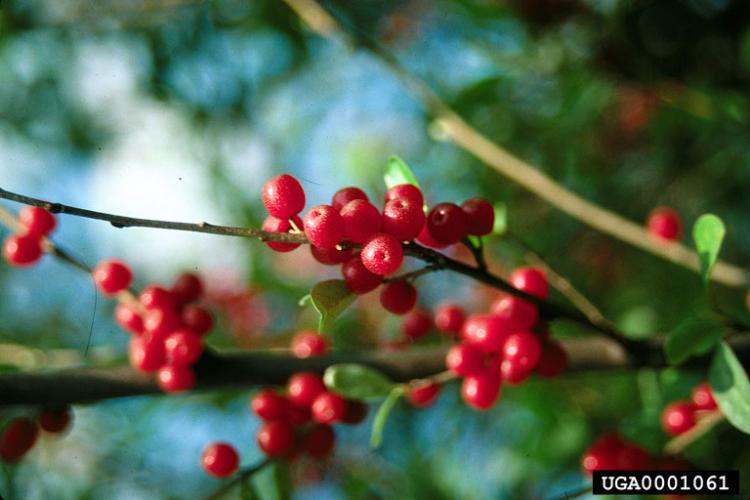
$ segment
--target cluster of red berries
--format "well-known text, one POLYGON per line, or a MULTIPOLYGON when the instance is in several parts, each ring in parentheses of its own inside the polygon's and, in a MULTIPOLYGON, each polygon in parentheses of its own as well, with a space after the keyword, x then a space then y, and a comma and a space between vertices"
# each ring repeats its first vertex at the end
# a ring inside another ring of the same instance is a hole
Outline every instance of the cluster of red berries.
POLYGON ((691 401, 677 401, 667 406, 663 411, 661 417, 662 426, 665 432, 674 436, 679 435, 692 429, 696 424, 702 413, 720 411, 713 395, 712 389, 708 383, 705 382, 698 385, 693 388, 691 401))
MULTIPOLYGON (((310 250, 315 259, 326 265, 340 265, 343 277, 352 293, 365 294, 377 288, 383 282, 383 277, 395 273, 402 264, 404 253, 403 243, 414 240, 428 247, 443 248, 461 241, 468 235, 481 236, 491 233, 494 223, 494 209, 488 201, 478 198, 468 200, 460 206, 452 203, 441 203, 434 206, 425 216, 423 195, 419 188, 410 184, 394 185, 386 193, 384 206, 381 213, 360 188, 347 187, 335 192, 330 205, 319 205, 310 209, 301 220, 299 216, 305 205, 305 193, 298 181, 288 174, 283 174, 266 181, 262 191, 263 202, 269 214, 263 225, 263 229, 270 232, 286 232, 303 231, 310 243, 310 250), (361 246, 361 250, 341 245, 345 242, 361 246)), ((381 294, 381 302, 386 309, 396 314, 405 314, 416 305, 417 291, 411 284, 401 280, 386 284, 381 294)), ((286 252, 297 248, 299 244, 268 242, 268 246, 277 251, 286 252)))
POLYGON ((674 457, 652 457, 646 449, 636 443, 627 440, 615 433, 610 433, 602 436, 592 443, 582 456, 581 465, 585 474, 591 475, 594 470, 666 470, 675 471, 692 469, 692 465, 687 461, 674 457))
POLYGON ((43 253, 43 244, 44 238, 48 237, 56 227, 56 217, 46 209, 39 207, 25 206, 19 213, 19 221, 24 230, 5 240, 3 247, 3 256, 8 263, 14 266, 29 266, 39 261, 43 253))
POLYGON ((646 224, 649 232, 661 240, 669 242, 679 240, 682 234, 682 223, 679 214, 673 209, 669 207, 658 207, 649 214, 646 224))
MULTIPOLYGON (((129 360, 134 369, 147 373, 156 373, 156 379, 161 389, 166 392, 178 392, 191 389, 195 383, 195 376, 191 367, 203 353, 203 336, 213 328, 213 317, 209 311, 195 303, 203 295, 203 285, 201 279, 193 273, 184 273, 178 277, 170 289, 156 284, 149 285, 139 295, 137 301, 129 300, 127 295, 122 295, 115 311, 115 319, 122 328, 133 335, 129 344, 129 360)), ((126 264, 116 260, 108 260, 100 263, 93 272, 94 279, 99 289, 108 296, 116 296, 126 291, 132 282, 132 273, 126 264)))
POLYGON ((0 435, 0 459, 6 462, 16 462, 32 448, 37 440, 40 430, 50 434, 59 434, 65 431, 69 426, 72 416, 70 407, 62 408, 49 408, 41 410, 34 420, 26 417, 21 417, 11 420, 0 435))
POLYGON ((321 377, 312 372, 300 372, 291 376, 288 381, 285 394, 281 394, 271 389, 265 389, 256 394, 251 401, 251 410, 265 422, 257 433, 257 444, 268 457, 281 458, 291 461, 305 453, 316 459, 323 459, 331 454, 335 446, 335 433, 331 424, 341 423, 354 425, 363 422, 367 413, 367 406, 361 401, 347 399, 334 392, 327 390, 321 377))

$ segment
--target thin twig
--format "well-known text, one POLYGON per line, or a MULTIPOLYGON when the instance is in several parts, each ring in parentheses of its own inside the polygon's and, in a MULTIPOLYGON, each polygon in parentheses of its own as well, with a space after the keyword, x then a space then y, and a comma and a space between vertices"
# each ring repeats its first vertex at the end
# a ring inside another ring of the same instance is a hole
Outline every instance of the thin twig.
POLYGON ((203 499, 205 500, 217 500, 221 498, 250 477, 264 468, 272 462, 270 459, 266 458, 265 460, 253 466, 241 471, 230 480, 214 492, 203 499))
POLYGON ((388 283, 398 281, 412 281, 421 276, 436 271, 440 270, 442 268, 437 264, 430 264, 422 268, 396 276, 390 277, 383 280, 384 283, 388 283))
POLYGON ((673 438, 665 445, 664 450, 665 454, 675 455, 680 453, 685 450, 688 446, 704 435, 720 423, 726 419, 721 411, 715 409, 698 420, 694 427, 687 431, 673 438))
POLYGON ((479 245, 475 246, 468 237, 462 241, 463 245, 469 249, 473 256, 476 262, 479 269, 486 270, 487 266, 484 254, 483 240, 479 237, 479 245))
POLYGON ((567 500, 580 497, 592 492, 594 486, 590 485, 568 492, 564 493, 558 496, 552 497, 552 500, 567 500))

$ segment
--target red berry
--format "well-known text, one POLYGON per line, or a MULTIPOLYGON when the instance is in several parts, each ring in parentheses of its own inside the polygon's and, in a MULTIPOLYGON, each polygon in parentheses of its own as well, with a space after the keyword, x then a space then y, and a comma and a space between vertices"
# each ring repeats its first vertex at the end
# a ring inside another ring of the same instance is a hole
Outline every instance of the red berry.
POLYGON ((308 431, 303 440, 302 447, 311 457, 318 459, 322 459, 331 455, 335 446, 335 434, 333 430, 329 425, 318 424, 308 431))
POLYGON ((676 211, 668 207, 660 207, 652 211, 648 218, 647 223, 648 231, 653 235, 667 241, 674 241, 680 238, 682 231, 682 223, 680 218, 676 211))
POLYGON ((385 198, 385 204, 392 200, 403 199, 408 200, 421 208, 425 204, 421 190, 417 186, 410 184, 401 184, 391 187, 387 192, 385 198))
POLYGON ((360 423, 366 418, 368 411, 368 406, 364 402, 356 400, 347 400, 347 413, 342 422, 351 425, 355 425, 360 423))
POLYGON ((131 338, 129 345, 129 360, 132 367, 137 370, 142 372, 149 373, 156 371, 163 366, 166 361, 166 357, 163 340, 157 339, 148 334, 145 334, 138 337, 131 338))
POLYGON ((427 335, 432 327, 432 320, 430 314, 426 311, 422 309, 415 309, 405 317, 401 325, 401 330, 406 337, 412 340, 416 340, 427 335))
POLYGON ((399 198, 388 201, 384 206, 382 220, 383 231, 393 236, 400 241, 410 241, 417 237, 424 226, 426 218, 421 203, 417 203, 408 199, 399 198))
POLYGON ((383 276, 391 274, 398 270, 403 260, 403 249, 399 240, 391 235, 383 233, 380 233, 373 236, 366 242, 361 251, 360 257, 365 268, 374 274, 383 276))
POLYGON ((189 329, 181 329, 170 334, 165 340, 164 344, 168 363, 174 365, 185 366, 189 366, 195 363, 200 357, 203 351, 203 344, 200 335, 189 329))
POLYGON ((559 342, 548 340, 542 343, 542 353, 539 361, 535 369, 537 373, 543 377, 550 378, 555 377, 564 372, 567 368, 569 360, 567 353, 559 342))
POLYGON ((32 448, 37 439, 38 431, 36 424, 27 418, 16 418, 9 423, 0 436, 0 459, 9 462, 15 462, 18 460, 32 448))
POLYGON ((41 411, 37 419, 40 428, 49 433, 60 433, 67 429, 71 420, 71 408, 66 406, 62 408, 46 408, 41 411))
POLYGON ((213 317, 209 311, 202 307, 193 305, 189 305, 183 309, 181 318, 184 325, 199 335, 204 335, 210 331, 213 327, 213 317))
POLYGON ((339 249, 335 247, 330 249, 322 249, 313 245, 309 245, 310 251, 315 260, 325 265, 336 265, 344 263, 351 258, 354 253, 354 250, 349 248, 345 249, 339 249))
POLYGON ((369 292, 377 288, 382 281, 382 277, 369 271, 364 265, 358 254, 350 258, 341 268, 342 275, 350 291, 355 294, 361 295, 369 292))
POLYGON ((640 446, 630 443, 625 443, 616 454, 617 465, 619 470, 646 470, 650 468, 651 464, 651 460, 647 451, 640 446))
POLYGON ((417 242, 424 246, 435 249, 443 249, 449 246, 448 244, 444 244, 439 242, 433 238, 429 231, 427 224, 425 224, 422 228, 417 238, 417 242))
POLYGON ((441 389, 441 385, 433 382, 417 381, 411 385, 410 385, 405 395, 406 399, 414 406, 420 408, 429 406, 436 400, 439 395, 441 389))
POLYGON ((157 285, 150 285, 144 289, 139 296, 139 302, 147 309, 166 309, 175 310, 178 304, 176 295, 162 287, 157 285))
MULTIPOLYGON (((264 221, 262 226, 262 230, 274 233, 289 233, 293 228, 288 219, 279 219, 269 215, 264 221)), ((300 244, 296 243, 275 242, 267 241, 266 245, 273 250, 279 252, 288 252, 293 250, 300 246, 300 244)), ((291 218, 298 229, 302 230, 303 223, 299 216, 295 215, 291 218)))
POLYGON ((706 382, 695 387, 692 392, 692 401, 696 408, 700 410, 714 410, 718 408, 718 406, 715 400, 710 384, 706 382))
POLYGON ((492 314, 503 322, 506 328, 510 330, 524 330, 532 328, 537 322, 539 318, 538 310, 535 305, 525 300, 509 294, 500 294, 491 306, 492 314))
POLYGON ((186 272, 180 275, 173 284, 171 291, 176 296, 177 300, 180 304, 185 304, 193 302, 197 300, 202 296, 204 287, 201 278, 193 273, 186 272))
POLYGON ((348 409, 347 401, 339 395, 329 391, 325 391, 318 394, 314 400, 311 407, 311 414, 313 419, 319 423, 328 424, 342 421, 346 417, 348 409))
POLYGON ((169 334, 183 326, 180 318, 173 309, 168 309, 157 308, 148 311, 144 321, 144 332, 149 334, 155 338, 164 340, 169 334))
POLYGON ((252 398, 250 404, 252 411, 265 421, 281 419, 286 418, 289 406, 286 398, 270 389, 263 389, 252 398))
POLYGON ((380 302, 384 308, 394 314, 400 315, 405 314, 415 306, 417 299, 417 291, 415 287, 409 283, 403 280, 399 280, 387 284, 381 289, 380 302))
POLYGON ((21 267, 32 265, 40 259, 42 255, 41 241, 39 235, 30 234, 25 235, 14 235, 5 240, 3 248, 3 253, 4 257, 8 263, 14 266, 21 267))
POLYGON ((337 245, 344 239, 344 222, 338 211, 331 206, 327 205, 319 205, 310 209, 303 219, 304 231, 310 243, 318 247, 326 249, 334 248, 337 245))
POLYGON ((607 435, 601 439, 592 444, 582 457, 581 464, 583 470, 587 475, 591 475, 594 470, 615 470, 619 468, 618 454, 624 445, 617 435, 607 435))
POLYGON ((518 385, 525 381, 531 374, 532 370, 526 366, 520 361, 515 359, 504 359, 501 364, 500 368, 502 381, 514 385, 518 385))
POLYGON ((465 320, 465 314, 462 308, 455 304, 443 304, 436 309, 434 319, 435 325, 440 332, 458 334, 461 330, 461 328, 465 320))
POLYGON ((430 235, 437 241, 446 244, 453 244, 463 239, 467 233, 467 219, 466 215, 458 205, 451 203, 441 203, 432 208, 427 217, 427 225, 430 235))
POLYGON ((291 424, 298 427, 306 424, 311 421, 311 414, 309 406, 304 407, 288 404, 287 407, 286 420, 291 424))
POLYGON ((541 356, 541 344, 538 337, 532 333, 528 332, 517 332, 509 335, 506 339, 503 345, 503 353, 504 359, 509 360, 518 365, 518 368, 528 371, 532 370, 537 364, 541 356))
POLYGON ((486 369, 479 373, 465 377, 462 384, 461 391, 461 396, 466 403, 478 410, 486 410, 493 406, 500 396, 501 384, 499 375, 493 371, 486 369))
POLYGON ((461 331, 461 338, 486 353, 495 353, 500 352, 509 331, 504 327, 503 322, 494 315, 484 314, 475 314, 467 317, 463 324, 461 331))
POLYGON ((333 195, 331 204, 336 210, 340 210, 351 201, 356 200, 360 200, 369 201, 369 199, 365 192, 356 187, 347 187, 339 190, 333 195))
POLYGON ((479 236, 483 236, 492 233, 494 225, 494 208, 486 199, 480 198, 473 198, 464 202, 461 207, 466 215, 467 232, 472 235, 479 236))
POLYGON ((100 290, 106 295, 112 296, 126 289, 131 285, 133 278, 132 272, 127 265, 118 260, 109 260, 100 262, 92 273, 95 282, 100 290))
POLYGON ((115 318, 118 324, 125 330, 137 335, 143 333, 144 329, 144 324, 141 316, 134 311, 129 305, 121 301, 116 307, 115 312, 115 318))
POLYGON ((294 356, 298 358, 305 358, 325 355, 329 349, 329 343, 325 337, 313 331, 300 331, 293 337, 291 345, 291 350, 294 356))
POLYGON ((302 407, 309 407, 318 395, 322 393, 326 390, 322 378, 317 374, 309 372, 300 372, 291 376, 287 384, 288 396, 289 401, 294 405, 302 407))
POLYGON ((457 375, 463 377, 477 374, 484 369, 483 352, 476 347, 467 343, 462 343, 454 346, 449 350, 446 356, 446 364, 447 368, 457 375))
POLYGON ((165 392, 172 393, 181 392, 189 390, 195 385, 195 376, 191 368, 183 366, 171 365, 166 365, 159 369, 156 376, 159 387, 165 392))
POLYGON ((226 443, 220 442, 216 442, 208 446, 203 452, 201 458, 201 463, 205 471, 211 475, 220 478, 225 478, 234 474, 237 470, 239 466, 239 456, 235 448, 226 443))
POLYGON ((26 228, 26 234, 34 235, 38 237, 48 236, 53 231, 56 226, 56 217, 49 211, 41 207, 24 206, 19 213, 19 217, 20 223, 26 228))
POLYGON ((262 199, 265 207, 269 214, 278 219, 286 220, 298 214, 304 209, 305 201, 305 194, 303 189, 299 182, 293 176, 286 174, 281 174, 267 181, 262 188, 262 199))
POLYGON ((675 402, 666 407, 662 413, 661 418, 662 427, 669 435, 679 435, 693 428, 696 423, 695 407, 691 403, 683 402, 675 402))
POLYGON ((340 215, 343 222, 344 234, 345 239, 354 243, 363 243, 374 234, 381 230, 382 222, 382 218, 377 208, 368 201, 360 199, 356 199, 346 204, 340 211, 340 215))
POLYGON ((523 267, 515 270, 511 275, 509 279, 510 284, 517 289, 544 300, 547 296, 549 291, 549 285, 546 277, 543 271, 533 267, 523 267))
POLYGON ((262 451, 268 456, 273 457, 279 457, 284 455, 292 450, 294 443, 294 429, 289 423, 279 420, 275 420, 264 424, 257 433, 257 442, 262 451))

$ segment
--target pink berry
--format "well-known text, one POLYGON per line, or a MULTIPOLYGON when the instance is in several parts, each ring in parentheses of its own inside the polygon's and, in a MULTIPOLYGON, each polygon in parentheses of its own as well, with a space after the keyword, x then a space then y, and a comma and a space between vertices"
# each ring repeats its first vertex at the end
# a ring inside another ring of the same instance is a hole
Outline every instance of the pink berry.
POLYGON ((257 416, 266 421, 282 419, 287 416, 289 405, 287 399, 270 389, 263 389, 252 398, 250 405, 252 410, 257 416))
POLYGON ((307 372, 300 372, 291 376, 287 384, 288 398, 293 405, 303 407, 309 407, 313 402, 317 396, 326 390, 325 386, 321 377, 315 373, 307 372))
POLYGON ((313 331, 304 330, 297 333, 292 340, 291 345, 291 350, 294 356, 298 358, 305 358, 325 355, 329 349, 329 343, 325 337, 313 331))
POLYGON ((279 219, 286 220, 298 214, 304 209, 305 201, 305 194, 303 189, 299 182, 293 176, 286 174, 281 174, 267 181, 262 188, 262 199, 266 209, 270 215, 279 219))
POLYGON ((257 441, 260 448, 267 456, 274 457, 279 457, 284 455, 292 450, 294 443, 294 429, 289 423, 279 420, 268 422, 257 432, 257 441))
POLYGON ((469 235, 482 236, 492 233, 494 225, 494 208, 486 199, 480 198, 473 198, 464 202, 461 207, 466 215, 467 231, 469 235))
POLYGON ((485 369, 479 373, 465 377, 462 384, 461 391, 461 395, 464 401, 475 409, 482 411, 487 410, 492 407, 499 397, 501 390, 501 385, 500 376, 492 370, 485 369))
POLYGON ((468 316, 462 326, 461 335, 462 339, 486 353, 500 353, 509 331, 503 327, 503 322, 493 315, 483 314, 476 314, 468 316))
POLYGON ((476 347, 467 343, 462 343, 453 346, 448 352, 446 356, 446 365, 448 369, 457 375, 463 377, 478 374, 484 369, 484 353, 476 347))
POLYGON ((335 247, 330 249, 322 249, 313 245, 309 245, 310 251, 313 257, 320 263, 326 265, 338 265, 343 263, 350 259, 354 254, 354 250, 349 248, 345 249, 339 249, 335 247))
POLYGON ((342 421, 346 416, 348 409, 347 401, 339 395, 328 391, 324 391, 317 395, 311 406, 311 413, 313 420, 320 423, 329 424, 342 421))
POLYGON ((131 338, 129 345, 129 360, 132 367, 137 370, 146 373, 150 373, 155 372, 164 365, 166 361, 166 357, 163 340, 156 339, 147 334, 131 338))
POLYGON ((363 243, 373 235, 381 230, 382 222, 382 218, 377 208, 368 201, 360 199, 349 201, 340 211, 340 215, 343 222, 344 232, 344 238, 348 241, 359 244, 363 243))
POLYGON ((382 281, 382 277, 369 271, 364 265, 358 253, 350 258, 341 268, 342 275, 350 291, 355 294, 359 295, 367 293, 377 288, 382 281))
POLYGON ((417 299, 417 291, 415 287, 409 283, 403 280, 399 280, 387 284, 381 289, 380 301, 383 307, 391 313, 399 315, 405 314, 415 306, 417 299))
POLYGON ((416 340, 427 335, 432 327, 432 320, 429 312, 422 309, 413 309, 404 319, 401 325, 401 330, 406 337, 412 340, 416 340))
POLYGON ((165 392, 170 393, 174 393, 187 391, 193 388, 195 384, 195 376, 191 368, 185 366, 169 365, 165 365, 158 370, 156 376, 159 387, 165 392))
POLYGON ((203 344, 200 335, 189 329, 182 329, 174 332, 167 337, 164 344, 167 360, 171 365, 188 366, 194 364, 200 357, 203 352, 203 344))
POLYGON ((165 309, 176 310, 178 303, 177 298, 174 293, 158 285, 150 285, 144 289, 139 296, 139 302, 147 309, 165 309))
POLYGON ((507 329, 514 330, 524 330, 532 328, 537 323, 539 316, 538 311, 535 305, 525 300, 509 294, 500 294, 491 306, 492 314, 503 322, 507 329))
POLYGON ((100 262, 92 273, 95 282, 100 290, 106 295, 112 296, 128 288, 132 282, 133 278, 132 272, 127 265, 118 260, 109 260, 100 262))
POLYGON ((452 203, 441 203, 432 208, 427 217, 427 226, 429 233, 436 241, 446 244, 452 244, 460 241, 467 235, 467 224, 466 215, 460 207, 452 203))
POLYGON ((303 219, 304 231, 311 244, 324 249, 328 249, 333 248, 343 240, 344 236, 344 222, 338 211, 331 206, 327 205, 319 205, 310 209, 303 219))
POLYGON ((200 277, 193 273, 186 272, 180 275, 175 281, 171 289, 180 304, 187 304, 197 300, 203 295, 203 283, 200 277))
POLYGON ((677 402, 671 404, 664 409, 661 416, 661 421, 663 429, 669 434, 675 436, 683 433, 693 428, 696 423, 695 407, 691 403, 683 402, 677 402))
POLYGON ((48 236, 56 227, 56 217, 49 211, 41 207, 25 206, 19 211, 19 220, 26 230, 26 234, 33 235, 40 237, 48 236))
POLYGON ((213 327, 213 317, 209 311, 202 307, 193 305, 189 305, 183 309, 181 317, 183 324, 194 332, 199 335, 206 335, 213 327))
POLYGON ((549 290, 549 284, 544 272, 539 269, 532 267, 525 267, 517 269, 513 272, 508 280, 513 287, 530 295, 543 299, 547 297, 549 290))
POLYGON ((440 384, 432 382, 417 381, 410 386, 406 393, 405 397, 413 406, 421 408, 426 407, 434 403, 439 396, 441 388, 440 384))
POLYGON ((346 187, 337 191, 333 196, 331 205, 337 210, 341 210, 345 205, 354 200, 360 200, 369 201, 369 199, 365 192, 356 187, 346 187))
POLYGON ((236 472, 239 466, 239 456, 237 452, 230 444, 220 442, 210 444, 204 451, 201 456, 201 463, 204 470, 209 474, 215 477, 224 478, 231 476, 236 472))
POLYGON ((696 408, 700 410, 714 410, 718 408, 718 406, 715 400, 710 384, 706 382, 696 386, 692 392, 692 401, 696 408))
POLYGON ((680 238, 682 231, 682 223, 680 218, 676 211, 668 207, 660 207, 652 211, 648 218, 647 223, 648 231, 653 235, 666 241, 674 241, 680 238))
POLYGON ((503 353, 504 359, 509 360, 519 365, 519 368, 529 371, 533 369, 537 364, 541 356, 541 344, 537 336, 529 332, 519 332, 508 335, 503 345, 503 353))
POLYGON ((335 433, 329 425, 320 424, 313 426, 303 438, 302 447, 310 456, 316 459, 323 459, 331 455, 335 447, 335 433))
POLYGON ((402 184, 391 187, 387 192, 384 200, 386 204, 391 200, 402 199, 407 200, 420 207, 424 206, 424 199, 421 191, 417 186, 410 184, 402 184))
POLYGON ((118 324, 125 330, 136 335, 140 335, 144 330, 144 325, 142 317, 137 313, 128 305, 122 302, 116 306, 115 313, 115 318, 118 324))
POLYGON ((383 276, 391 274, 397 271, 403 260, 403 249, 399 240, 391 235, 382 233, 378 233, 370 238, 364 245, 361 252, 360 257, 365 268, 374 274, 383 276))
MULTIPOLYGON (((269 215, 264 221, 262 226, 262 230, 274 233, 289 233, 293 228, 288 219, 279 219, 269 215)), ((273 250, 279 252, 290 252, 301 245, 296 243, 275 242, 267 241, 266 245, 273 250)), ((299 216, 295 215, 291 217, 291 218, 298 229, 302 230, 303 223, 299 216)))
POLYGON ((57 434, 64 432, 69 427, 72 417, 71 408, 68 406, 57 408, 44 408, 37 417, 37 423, 41 429, 48 433, 57 434))
POLYGON ((444 333, 458 334, 460 331, 465 319, 465 314, 462 308, 455 304, 444 304, 439 306, 435 312, 435 324, 438 330, 444 333))
POLYGON ((423 209, 422 205, 408 199, 402 198, 398 198, 388 201, 384 206, 382 219, 383 231, 393 236, 400 241, 410 241, 417 237, 424 226, 426 218, 423 209))
POLYGON ((6 261, 13 266, 22 267, 29 266, 37 262, 42 256, 42 250, 40 236, 32 234, 14 235, 5 240, 3 248, 3 255, 6 261))
POLYGON ((543 341, 542 349, 542 353, 538 364, 534 370, 543 377, 550 378, 556 377, 566 370, 569 362, 568 356, 562 345, 555 341, 551 340, 543 341))

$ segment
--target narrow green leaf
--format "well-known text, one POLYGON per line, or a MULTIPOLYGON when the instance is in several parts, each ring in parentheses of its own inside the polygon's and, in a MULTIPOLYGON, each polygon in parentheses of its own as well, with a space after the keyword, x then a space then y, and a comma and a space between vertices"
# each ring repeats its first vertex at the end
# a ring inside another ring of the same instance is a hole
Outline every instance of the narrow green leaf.
POLYGON ((709 371, 709 381, 718 405, 730 423, 743 432, 750 434, 750 382, 744 369, 728 344, 722 340, 716 350, 709 371))
POLYGON ((397 156, 391 156, 388 161, 384 175, 384 180, 387 188, 403 184, 412 184, 419 187, 419 184, 411 169, 408 166, 402 159, 397 156))
POLYGON ((503 202, 498 202, 493 205, 494 209, 494 222, 492 234, 496 235, 500 235, 505 233, 507 229, 507 206, 503 202))
POLYGON ((376 448, 381 445, 384 428, 390 413, 400 397, 402 396, 405 390, 403 385, 398 385, 392 389, 377 411, 373 423, 370 442, 372 448, 376 448))
POLYGON ((670 364, 680 364, 692 356, 706 353, 720 338, 725 329, 723 325, 716 320, 700 318, 690 318, 679 325, 668 334, 665 344, 665 353, 670 364))
POLYGON ((372 368, 363 365, 350 363, 333 365, 327 368, 324 374, 325 385, 330 389, 350 399, 369 399, 386 397, 394 386, 394 382, 382 373, 372 368))
POLYGON ((698 218, 693 227, 693 237, 700 262, 702 275, 705 283, 708 284, 714 266, 717 260, 726 230, 724 225, 721 219, 715 215, 711 214, 704 214, 698 218))
POLYGON ((326 333, 329 329, 331 323, 355 300, 355 296, 351 293, 346 285, 344 280, 327 280, 318 283, 313 287, 310 294, 311 300, 313 305, 320 315, 319 325, 318 329, 320 333, 326 333))

